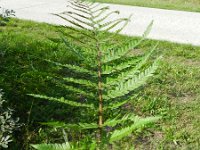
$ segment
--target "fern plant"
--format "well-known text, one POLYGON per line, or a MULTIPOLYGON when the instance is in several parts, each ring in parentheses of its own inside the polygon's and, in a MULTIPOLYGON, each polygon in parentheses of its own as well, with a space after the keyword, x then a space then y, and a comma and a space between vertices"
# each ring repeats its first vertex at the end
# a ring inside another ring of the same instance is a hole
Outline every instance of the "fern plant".
POLYGON ((122 139, 127 136, 131 135, 131 133, 147 124, 157 121, 161 117, 153 117, 141 118, 121 108, 133 99, 136 89, 145 84, 149 78, 153 75, 157 68, 159 60, 159 58, 149 65, 147 62, 155 48, 151 50, 146 54, 142 56, 135 56, 130 53, 146 38, 152 26, 152 22, 149 26, 140 40, 131 40, 117 43, 114 39, 119 32, 123 30, 129 21, 131 16, 128 18, 115 19, 111 21, 106 21, 107 19, 112 17, 112 15, 119 14, 118 10, 109 12, 109 8, 97 4, 77 0, 70 2, 69 8, 71 10, 55 15, 63 19, 72 24, 72 26, 64 26, 69 31, 62 30, 61 38, 66 46, 67 50, 73 52, 79 60, 79 63, 74 62, 74 64, 62 64, 58 62, 54 62, 50 60, 45 60, 62 68, 67 68, 68 72, 64 77, 62 76, 54 80, 57 86, 61 87, 70 92, 69 95, 61 98, 50 96, 33 94, 29 94, 34 97, 50 101, 61 103, 64 105, 68 105, 81 108, 80 112, 81 118, 72 120, 69 124, 62 122, 48 122, 43 124, 58 128, 64 129, 70 132, 85 133, 79 138, 81 139, 86 138, 90 142, 85 145, 83 143, 75 146, 72 142, 70 147, 68 141, 62 145, 56 144, 45 144, 33 145, 34 148, 39 149, 77 149, 78 146, 81 149, 102 149, 106 145, 111 144, 122 139), (112 30, 113 34, 107 34, 112 30), (92 136, 94 138, 87 138, 92 136), (65 38, 66 35, 68 39, 65 38))

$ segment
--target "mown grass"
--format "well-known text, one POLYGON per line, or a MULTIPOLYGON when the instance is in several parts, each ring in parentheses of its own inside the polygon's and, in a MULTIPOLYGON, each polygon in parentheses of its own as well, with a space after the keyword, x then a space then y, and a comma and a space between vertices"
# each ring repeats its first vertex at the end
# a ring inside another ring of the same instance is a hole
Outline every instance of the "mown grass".
POLYGON ((91 0, 96 2, 111 3, 118 4, 131 5, 136 6, 149 7, 156 8, 167 9, 178 10, 189 11, 200 12, 200 1, 198 0, 91 0))
MULTIPOLYGON (((64 63, 69 63, 77 60, 70 52, 66 50, 59 36, 58 31, 61 27, 27 21, 12 19, 10 23, 5 27, 0 27, 0 88, 3 88, 10 106, 16 109, 16 114, 25 125, 20 132, 16 133, 15 140, 9 149, 29 149, 29 143, 57 142, 63 142, 62 135, 58 135, 50 129, 46 128, 37 123, 52 120, 69 120, 76 115, 77 110, 71 108, 58 105, 50 105, 46 102, 37 100, 27 96, 28 93, 49 94, 57 96, 69 94, 57 87, 51 82, 50 77, 54 77, 64 72, 57 72, 57 67, 44 61, 45 58, 64 63), (33 106, 31 111, 30 109, 33 101, 33 106)), ((147 85, 139 89, 139 92, 131 105, 125 108, 131 110, 136 114, 143 116, 160 115, 164 117, 159 123, 147 130, 143 131, 136 131, 132 138, 137 149, 191 149, 198 150, 200 147, 200 127, 199 125, 200 119, 199 115, 200 111, 200 73, 200 47, 196 47, 188 45, 184 45, 161 41, 158 46, 154 57, 162 55, 163 57, 159 68, 153 79, 151 79, 147 85)), ((145 41, 132 52, 138 55, 147 51, 158 42, 150 39, 145 41)), ((133 38, 137 40, 138 38, 119 35, 115 40, 119 41, 133 38)), ((126 144, 125 142, 118 146, 119 148, 126 144)), ((129 145, 132 142, 128 141, 129 145)), ((129 137, 127 140, 131 140, 129 137)))

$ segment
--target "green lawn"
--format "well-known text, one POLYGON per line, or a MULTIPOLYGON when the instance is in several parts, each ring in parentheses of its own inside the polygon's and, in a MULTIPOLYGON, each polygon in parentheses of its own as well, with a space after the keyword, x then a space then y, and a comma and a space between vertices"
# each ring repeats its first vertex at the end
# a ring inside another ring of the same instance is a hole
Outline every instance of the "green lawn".
MULTIPOLYGON (((50 94, 56 96, 66 94, 66 93, 54 85, 49 79, 50 75, 57 73, 57 68, 53 65, 47 63, 43 59, 50 59, 64 63, 69 62, 76 61, 72 54, 67 51, 59 37, 58 28, 51 25, 20 20, 13 20, 5 27, 0 27, 0 88, 4 89, 5 95, 10 104, 16 111, 16 116, 20 117, 20 120, 26 124, 21 131, 16 133, 15 140, 9 149, 28 149, 30 143, 55 142, 62 142, 62 135, 57 135, 51 130, 37 123, 55 119, 68 120, 75 115, 76 111, 62 106, 50 105, 45 102, 36 101, 25 94, 32 93, 50 94), (29 121, 27 122, 32 101, 34 102, 29 121)), ((137 149, 187 149, 198 150, 200 145, 200 128, 199 124, 200 120, 200 70, 200 47, 196 47, 188 45, 184 45, 160 41, 155 55, 163 56, 160 67, 153 79, 149 80, 149 84, 140 89, 139 93, 131 108, 134 113, 143 116, 159 115, 164 116, 162 120, 154 126, 144 132, 137 131, 132 138, 128 138, 130 144, 130 140, 134 140, 137 149)), ((139 55, 147 51, 158 42, 150 39, 145 41, 132 52, 139 55)), ((126 40, 132 38, 138 41, 138 38, 119 35, 115 40, 117 41, 126 40)))
POLYGON ((110 3, 119 4, 129 5, 138 6, 146 7, 159 8, 165 9, 180 10, 189 11, 200 12, 200 1, 198 0, 93 0, 91 1, 100 2, 110 3))

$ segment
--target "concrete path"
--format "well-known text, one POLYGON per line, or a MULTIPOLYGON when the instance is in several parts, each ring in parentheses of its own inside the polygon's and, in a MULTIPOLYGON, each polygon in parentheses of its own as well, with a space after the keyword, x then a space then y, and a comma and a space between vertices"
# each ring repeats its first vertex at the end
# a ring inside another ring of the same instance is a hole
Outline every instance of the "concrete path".
MULTIPOLYGON (((118 5, 109 5, 112 10, 118 10, 121 12, 120 17, 127 17, 131 14, 133 14, 132 20, 127 27, 123 30, 122 34, 133 36, 141 36, 150 22, 154 20, 153 28, 148 38, 154 39, 170 41, 189 44, 196 45, 200 46, 200 13, 188 12, 167 10, 139 7, 128 6, 118 5)), ((66 6, 67 4, 67 0, 0 0, 0 6, 7 8, 12 9, 16 11, 16 17, 23 19, 27 19, 41 22, 45 22, 55 24, 60 24, 62 25, 67 23, 65 21, 55 16, 51 15, 51 13, 59 13, 67 10, 66 6)))

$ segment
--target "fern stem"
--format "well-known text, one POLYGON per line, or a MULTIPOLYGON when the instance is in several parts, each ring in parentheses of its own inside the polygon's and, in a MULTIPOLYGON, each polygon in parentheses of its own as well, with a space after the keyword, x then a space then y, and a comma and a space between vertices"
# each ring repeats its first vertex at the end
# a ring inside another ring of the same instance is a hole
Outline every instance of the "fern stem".
POLYGON ((98 57, 97 55, 98 59, 97 57, 98 61, 98 87, 99 103, 99 119, 98 123, 99 129, 99 137, 98 142, 101 143, 102 135, 103 119, 103 98, 102 93, 103 95, 102 90, 102 69, 101 58, 102 54, 101 50, 100 50, 98 45, 97 44, 98 52, 98 57))

